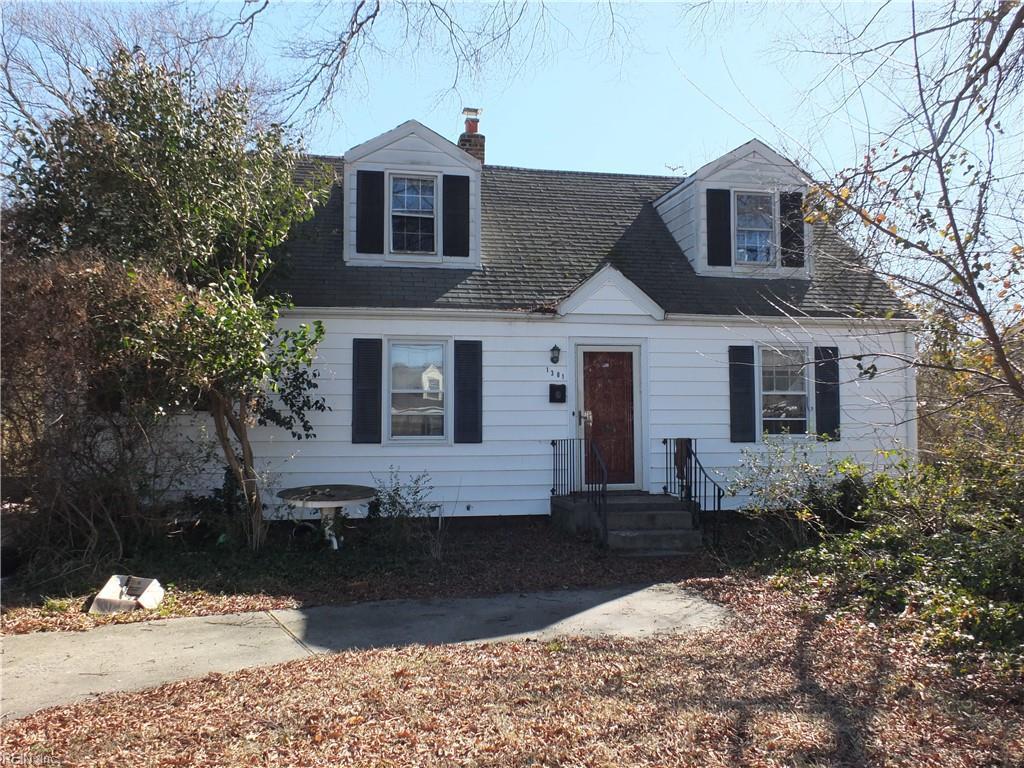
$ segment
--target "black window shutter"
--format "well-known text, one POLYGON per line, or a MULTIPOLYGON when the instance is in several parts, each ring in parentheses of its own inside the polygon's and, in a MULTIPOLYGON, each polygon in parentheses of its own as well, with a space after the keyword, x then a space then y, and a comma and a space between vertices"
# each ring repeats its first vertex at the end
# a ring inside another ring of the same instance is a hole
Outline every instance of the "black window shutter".
POLYGON ((821 436, 835 441, 840 438, 840 414, 839 355, 837 347, 815 347, 815 396, 816 432, 821 436))
POLYGON ((381 443, 382 373, 382 339, 353 339, 352 443, 381 443))
POLYGON ((708 262, 709 266, 731 266, 732 262, 731 201, 731 190, 715 189, 708 189, 706 194, 707 212, 707 230, 708 262))
POLYGON ((730 346, 728 350, 729 368, 730 420, 730 442, 756 442, 756 402, 754 356, 754 346, 730 346))
POLYGON ((454 348, 454 443, 482 443, 482 342, 471 340, 455 340, 454 348))
POLYGON ((443 255, 451 257, 468 257, 470 248, 469 177, 467 176, 445 174, 442 179, 443 217, 443 255))
POLYGON ((385 182, 385 175, 383 171, 362 171, 357 171, 356 194, 357 215, 356 230, 356 253, 373 254, 384 254, 385 182))
POLYGON ((803 208, 803 195, 799 192, 782 192, 780 198, 781 265, 785 267, 803 267, 805 262, 805 250, 803 208))

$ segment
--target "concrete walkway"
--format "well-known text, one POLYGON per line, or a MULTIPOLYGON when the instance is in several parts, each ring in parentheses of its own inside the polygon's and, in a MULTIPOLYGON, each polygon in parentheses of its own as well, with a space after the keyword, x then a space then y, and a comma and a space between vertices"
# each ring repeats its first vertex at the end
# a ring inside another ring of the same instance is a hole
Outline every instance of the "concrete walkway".
POLYGON ((726 610, 669 584, 643 587, 570 591, 441 600, 404 600, 203 617, 172 619, 102 627, 84 632, 52 632, 2 637, 2 717, 15 719, 45 707, 73 702, 101 693, 146 688, 176 680, 282 662, 308 655, 361 648, 528 639, 543 640, 566 635, 641 637, 662 633, 677 633, 713 627, 726 619, 726 610))

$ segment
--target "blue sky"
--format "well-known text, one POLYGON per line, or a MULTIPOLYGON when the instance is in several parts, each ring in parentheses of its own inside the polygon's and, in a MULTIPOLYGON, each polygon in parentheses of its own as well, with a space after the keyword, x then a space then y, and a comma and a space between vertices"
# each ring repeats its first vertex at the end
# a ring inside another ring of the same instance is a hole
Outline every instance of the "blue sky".
MULTIPOLYGON (((861 123, 865 110, 877 120, 885 110, 885 101, 857 105, 858 113, 829 116, 839 75, 812 89, 828 65, 824 57, 787 51, 785 42, 823 24, 830 14, 840 14, 853 23, 875 12, 877 5, 853 3, 833 7, 771 2, 752 6, 734 5, 729 13, 711 19, 700 34, 676 4, 616 5, 616 41, 608 45, 609 13, 593 5, 555 4, 542 49, 513 73, 502 62, 487 66, 475 77, 463 76, 453 91, 451 62, 426 48, 406 56, 366 54, 335 103, 335 114, 322 116, 317 130, 306 137, 311 151, 335 155, 412 117, 454 140, 462 129, 462 105, 483 107, 481 130, 487 137, 487 163, 544 168, 661 174, 688 172, 755 136, 802 162, 812 174, 854 163, 859 153, 851 121, 861 123)), ((280 7, 266 20, 261 44, 278 49, 309 20, 304 15, 307 6, 280 7)), ((378 29, 385 45, 397 47, 397 31, 382 24, 378 29)))

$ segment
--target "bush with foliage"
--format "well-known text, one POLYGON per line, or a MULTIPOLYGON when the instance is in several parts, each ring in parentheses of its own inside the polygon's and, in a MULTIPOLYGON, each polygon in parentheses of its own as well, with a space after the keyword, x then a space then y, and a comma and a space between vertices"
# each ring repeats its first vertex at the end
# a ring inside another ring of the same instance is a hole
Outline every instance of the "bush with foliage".
POLYGON ((175 316, 177 285, 159 271, 143 268, 133 271, 84 249, 55 258, 27 259, 17 247, 5 247, 0 315, 3 331, 0 371, 3 405, 3 461, 5 478, 17 478, 32 502, 31 526, 5 526, 5 543, 18 548, 32 569, 70 560, 95 564, 121 558, 155 532, 158 511, 180 475, 196 470, 209 459, 209 453, 176 442, 166 435, 167 421, 152 404, 153 398, 166 403, 162 368, 124 343, 124 336, 139 323, 175 316))
POLYGON ((1024 664, 1024 468, 1004 461, 1021 437, 1018 433, 1005 446, 952 445, 941 455, 933 454, 929 463, 914 463, 897 454, 886 454, 887 469, 873 474, 849 460, 829 460, 818 467, 794 441, 782 447, 769 441, 765 450, 744 460, 749 479, 736 487, 758 495, 745 512, 760 523, 754 532, 773 545, 768 553, 785 555, 784 580, 793 587, 810 583, 826 588, 840 605, 858 605, 878 617, 890 617, 918 632, 929 646, 947 652, 991 652, 1011 666, 1024 664))
POLYGON ((750 531, 759 551, 778 551, 819 541, 829 533, 846 530, 863 522, 865 496, 867 492, 867 470, 857 462, 832 456, 828 442, 821 442, 816 437, 766 436, 759 450, 746 449, 742 452, 738 471, 726 490, 730 495, 750 498, 742 513, 753 521, 750 531))
MULTIPOLYGON (((230 466, 247 500, 246 533, 250 548, 259 549, 265 534, 260 482, 249 437, 250 426, 269 423, 288 429, 297 437, 312 435, 309 413, 326 407, 314 394, 317 372, 310 366, 323 330, 319 324, 286 329, 277 324, 286 300, 270 295, 265 288, 280 245, 293 226, 309 218, 331 187, 326 170, 308 183, 296 183, 295 169, 302 147, 281 125, 257 124, 251 113, 248 93, 238 88, 203 91, 192 74, 151 66, 140 52, 118 51, 104 70, 92 73, 79 105, 46 123, 22 125, 15 134, 5 179, 8 204, 4 235, 5 258, 12 250, 27 264, 60 263, 83 251, 120 273, 140 307, 90 313, 82 322, 88 333, 102 339, 109 356, 98 366, 106 381, 144 382, 127 390, 114 384, 119 409, 130 413, 171 414, 201 402, 210 412, 225 462, 230 466), (164 288, 154 306, 138 288, 151 282, 164 288)), ((45 403, 37 414, 38 424, 51 426, 53 404, 45 403)), ((28 306, 15 301, 10 315, 28 312, 28 306)), ((30 335, 14 341, 22 347, 39 339, 30 335)), ((35 351, 44 360, 46 344, 35 351)), ((11 393, 5 378, 4 399, 11 393)))
POLYGON ((808 572, 825 578, 838 596, 862 603, 874 613, 899 615, 903 622, 915 625, 932 646, 948 650, 990 649, 1019 664, 1024 660, 1024 527, 1022 517, 1024 489, 1018 488, 1016 498, 979 494, 973 475, 964 475, 964 467, 948 464, 914 466, 902 462, 893 474, 879 476, 872 485, 866 503, 868 527, 826 539, 817 546, 795 553, 791 560, 794 573, 808 572))
POLYGON ((376 478, 377 494, 370 507, 369 521, 377 530, 382 544, 392 550, 401 551, 418 542, 424 541, 429 555, 436 560, 442 559, 446 521, 442 513, 442 506, 430 500, 433 490, 429 474, 421 473, 404 480, 396 468, 391 467, 386 477, 376 478))

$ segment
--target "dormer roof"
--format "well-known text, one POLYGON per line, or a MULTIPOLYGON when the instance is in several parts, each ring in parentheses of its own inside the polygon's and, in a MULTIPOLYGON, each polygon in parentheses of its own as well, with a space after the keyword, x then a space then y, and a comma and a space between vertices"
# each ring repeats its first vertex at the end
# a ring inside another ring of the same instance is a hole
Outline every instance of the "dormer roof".
POLYGON ((392 129, 369 140, 353 147, 344 154, 343 160, 348 163, 355 163, 383 149, 399 143, 404 139, 413 136, 427 143, 437 151, 464 165, 469 169, 479 171, 481 167, 481 162, 454 143, 418 121, 411 118, 392 129))
MULTIPOLYGON (((484 165, 481 177, 482 243, 481 268, 475 270, 347 265, 342 258, 343 193, 340 181, 313 220, 296 229, 286 245, 287 256, 278 275, 278 287, 291 294, 297 305, 314 307, 483 309, 555 313, 562 302, 591 277, 610 264, 668 314, 838 317, 851 315, 873 317, 907 316, 899 300, 835 232, 815 224, 815 271, 813 279, 736 278, 698 275, 655 209, 653 203, 683 180, 677 176, 652 176, 542 170, 484 165)), ((343 158, 319 159, 331 163, 341 180, 344 164, 343 158)))
POLYGON ((805 184, 811 183, 811 177, 792 161, 784 157, 759 139, 754 138, 719 157, 705 164, 690 174, 683 180, 681 184, 689 184, 710 178, 739 162, 747 160, 752 156, 757 156, 780 168, 791 169, 795 179, 805 184))

